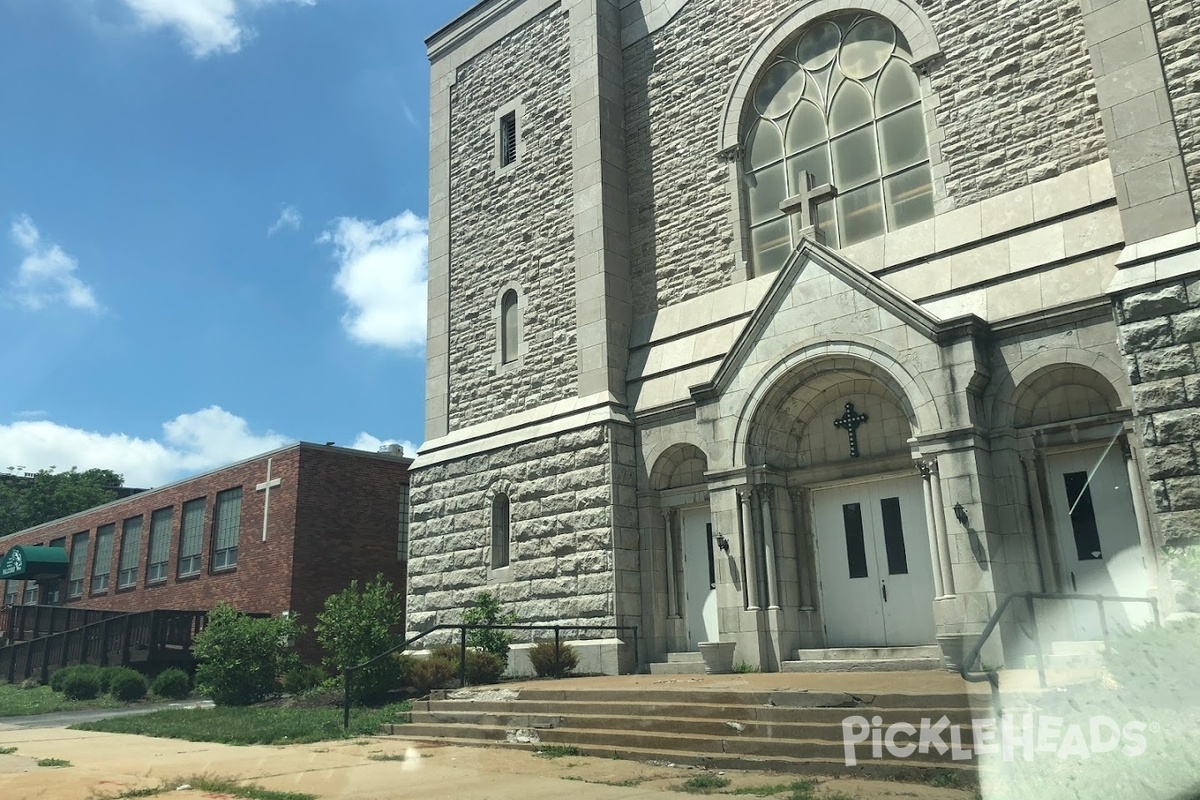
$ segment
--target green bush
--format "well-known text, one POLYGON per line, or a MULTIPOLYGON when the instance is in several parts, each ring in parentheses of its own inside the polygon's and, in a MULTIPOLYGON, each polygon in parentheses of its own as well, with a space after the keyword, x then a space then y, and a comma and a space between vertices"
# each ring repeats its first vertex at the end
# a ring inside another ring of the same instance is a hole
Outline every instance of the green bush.
POLYGON ((325 671, 320 666, 310 664, 299 666, 290 670, 283 675, 282 682, 282 689, 286 694, 297 695, 319 687, 328 677, 325 671))
POLYGON ((568 675, 578 667, 579 659, 578 652, 568 644, 561 643, 559 649, 559 675, 555 675, 555 647, 553 641, 544 641, 536 644, 529 652, 531 663, 538 677, 559 677, 568 675))
POLYGON ((97 675, 99 680, 100 688, 101 693, 109 693, 111 685, 111 681, 115 673, 114 671, 123 668, 119 667, 103 667, 98 669, 97 675))
POLYGON ((497 683, 507 667, 507 659, 490 652, 479 650, 468 650, 467 657, 466 680, 469 685, 484 685, 497 683))
MULTIPOLYGON (((490 592, 482 592, 476 595, 474 606, 464 611, 463 620, 464 624, 510 625, 515 623, 517 619, 515 613, 503 611, 499 601, 490 592)), ((489 652, 507 660, 511 637, 505 630, 470 630, 467 634, 467 642, 468 646, 489 652)))
POLYGON ((1115 635, 1110 640, 1103 659, 1108 672, 1122 688, 1122 698, 1131 704, 1155 707, 1175 707, 1200 703, 1200 688, 1194 678, 1196 664, 1200 662, 1200 619, 1192 618, 1157 626, 1149 625, 1131 634, 1115 635))
POLYGON ((76 670, 67 675, 61 682, 62 691, 66 698, 76 700, 91 700, 99 696, 101 692, 100 687, 99 670, 76 670))
MULTIPOLYGON (((360 590, 357 581, 352 581, 345 590, 326 599, 323 611, 317 615, 315 630, 317 639, 326 654, 322 662, 330 671, 341 674, 345 666, 361 664, 394 646, 403 621, 403 599, 379 573, 375 579, 360 590)), ((389 690, 400 684, 399 662, 392 658, 385 658, 352 674, 350 692, 352 701, 358 703, 376 702, 384 698, 389 690)))
POLYGON ((279 676, 299 664, 292 643, 302 630, 295 617, 253 618, 238 612, 222 602, 209 613, 207 627, 194 639, 193 654, 198 664, 196 671, 196 687, 199 692, 208 696, 218 705, 249 705, 279 694, 279 676))
POLYGON ((148 684, 145 676, 135 670, 124 667, 112 667, 107 670, 108 676, 108 693, 118 700, 125 702, 130 702, 142 699, 146 696, 148 689, 148 684))
POLYGON ((157 696, 169 699, 184 699, 190 694, 190 680, 186 671, 179 668, 169 668, 158 675, 153 682, 152 691, 157 696))
MULTIPOLYGON (((79 665, 62 668, 54 672, 51 676, 49 686, 53 691, 64 692, 64 683, 69 676, 86 673, 92 675, 96 678, 98 687, 101 686, 100 680, 100 676, 103 671, 100 667, 88 664, 79 665)), ((102 687, 99 691, 103 691, 102 687)))

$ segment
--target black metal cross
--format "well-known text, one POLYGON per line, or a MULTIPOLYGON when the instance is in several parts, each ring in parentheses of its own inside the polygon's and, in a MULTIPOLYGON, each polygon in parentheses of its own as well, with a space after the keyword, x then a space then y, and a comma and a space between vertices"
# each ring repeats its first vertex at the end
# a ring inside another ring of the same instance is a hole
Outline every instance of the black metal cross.
POLYGON ((857 429, 869 419, 867 415, 855 412, 854 404, 848 402, 845 406, 845 414, 834 422, 835 427, 845 429, 848 433, 851 458, 856 458, 860 455, 857 436, 857 429))
POLYGON ((811 173, 805 172, 800 175, 802 187, 799 193, 782 201, 779 206, 780 210, 787 215, 800 214, 800 226, 799 235, 808 237, 823 244, 824 236, 819 227, 817 209, 818 204, 836 196, 836 190, 829 182, 815 187, 815 176, 811 173))

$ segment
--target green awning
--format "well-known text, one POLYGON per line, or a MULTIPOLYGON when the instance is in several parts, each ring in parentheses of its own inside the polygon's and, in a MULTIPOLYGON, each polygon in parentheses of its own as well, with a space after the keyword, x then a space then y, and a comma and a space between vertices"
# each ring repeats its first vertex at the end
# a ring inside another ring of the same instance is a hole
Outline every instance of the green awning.
POLYGON ((45 547, 18 545, 8 551, 0 562, 0 579, 47 580, 66 576, 68 571, 68 557, 65 549, 60 547, 45 547))

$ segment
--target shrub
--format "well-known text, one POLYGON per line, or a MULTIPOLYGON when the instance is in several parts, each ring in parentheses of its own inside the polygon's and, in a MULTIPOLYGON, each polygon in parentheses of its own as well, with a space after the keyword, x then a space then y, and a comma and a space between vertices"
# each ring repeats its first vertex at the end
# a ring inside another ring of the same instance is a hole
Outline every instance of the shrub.
POLYGON ((99 670, 76 670, 65 676, 61 683, 63 693, 68 699, 79 700, 89 700, 98 697, 101 692, 100 687, 99 670))
POLYGON ((190 694, 190 680, 186 671, 178 668, 169 668, 158 675, 153 682, 152 691, 157 696, 170 699, 184 699, 190 694))
POLYGON ((286 694, 297 695, 319 687, 327 678, 326 672, 320 666, 309 664, 295 667, 284 674, 282 680, 282 689, 286 694))
POLYGON ((1200 691, 1193 677, 1196 665, 1200 660, 1200 619, 1190 618, 1165 624, 1161 627, 1150 625, 1132 633, 1111 637, 1103 659, 1109 674, 1122 686, 1122 698, 1132 704, 1160 707, 1177 707, 1200 702, 1200 691))
POLYGON ((408 683, 421 694, 426 694, 432 689, 457 687, 458 683, 458 661, 457 657, 450 659, 436 653, 427 658, 421 659, 410 656, 403 656, 408 664, 408 683))
POLYGON ((540 677, 561 677, 569 674, 578 667, 579 659, 578 653, 570 644, 561 643, 559 649, 559 674, 555 674, 555 647, 553 641, 544 641, 536 644, 529 652, 530 659, 536 674, 540 677))
POLYGON ((216 705, 249 705, 276 695, 279 690, 279 675, 293 667, 298 661, 291 644, 302 630, 295 617, 253 618, 238 612, 222 602, 210 612, 207 627, 194 639, 193 654, 197 661, 196 684, 198 691, 209 696, 216 705))
POLYGON ((107 670, 109 687, 108 691, 115 699, 125 702, 130 702, 144 698, 148 690, 148 685, 145 676, 135 670, 124 667, 112 667, 107 670))
MULTIPOLYGON (((359 590, 358 581, 351 581, 347 589, 326 599, 323 611, 318 614, 315 629, 317 639, 326 654, 322 663, 330 670, 340 674, 346 665, 357 665, 377 656, 396 644, 395 635, 403 620, 403 599, 379 573, 375 580, 359 590)), ((357 671, 352 675, 350 691, 352 701, 358 703, 381 701, 389 690, 399 684, 400 673, 396 659, 385 658, 368 667, 357 671)))
MULTIPOLYGON (((499 602, 490 592, 482 592, 476 595, 474 606, 464 611, 463 622, 467 624, 506 625, 514 624, 517 618, 515 613, 503 611, 499 602)), ((470 630, 467 635, 467 644, 471 647, 480 649, 494 654, 507 660, 511 638, 507 632, 502 630, 470 630)))
POLYGON ((467 654, 466 679, 469 685, 493 684, 498 682, 507 667, 507 659, 490 652, 482 650, 469 650, 467 654))
POLYGON ((49 682, 50 688, 54 691, 62 692, 65 680, 72 675, 78 673, 86 673, 94 675, 97 679, 99 686, 100 674, 103 670, 98 666, 86 664, 60 668, 52 674, 49 682))

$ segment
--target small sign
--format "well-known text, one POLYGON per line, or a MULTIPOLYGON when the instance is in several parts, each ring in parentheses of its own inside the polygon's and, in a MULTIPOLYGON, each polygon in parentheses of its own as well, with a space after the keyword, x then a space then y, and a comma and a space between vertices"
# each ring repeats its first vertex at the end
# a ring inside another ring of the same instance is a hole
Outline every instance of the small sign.
POLYGON ((0 562, 0 579, 4 579, 23 575, 25 570, 25 560, 22 548, 18 546, 9 551, 2 562, 0 562))

